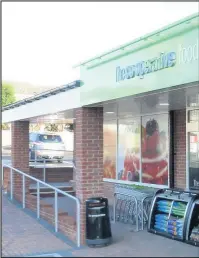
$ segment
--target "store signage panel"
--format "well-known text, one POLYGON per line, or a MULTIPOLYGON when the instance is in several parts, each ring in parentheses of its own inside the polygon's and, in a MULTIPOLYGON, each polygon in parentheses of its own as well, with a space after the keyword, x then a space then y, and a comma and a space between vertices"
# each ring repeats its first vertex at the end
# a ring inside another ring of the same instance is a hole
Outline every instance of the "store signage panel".
POLYGON ((195 43, 195 44, 184 47, 181 43, 179 46, 179 51, 178 56, 177 58, 177 56, 176 52, 160 53, 159 57, 156 57, 152 59, 146 61, 142 61, 137 63, 136 64, 127 66, 123 68, 120 66, 116 67, 116 82, 122 81, 134 78, 135 76, 140 77, 140 79, 143 79, 145 75, 154 72, 167 68, 172 67, 176 65, 176 60, 178 59, 178 63, 181 64, 189 63, 192 61, 198 60, 199 56, 199 43, 198 39, 195 43))
POLYGON ((199 81, 199 76, 198 72, 199 68, 199 41, 198 36, 199 30, 197 28, 177 36, 153 45, 108 61, 89 69, 85 66, 81 67, 81 77, 85 84, 81 89, 81 104, 86 105, 134 95, 167 88, 188 83, 199 81))
POLYGON ((116 69, 116 80, 117 82, 120 81, 127 79, 131 79, 137 76, 143 79, 146 74, 160 70, 167 68, 172 67, 176 64, 176 53, 174 52, 171 52, 167 53, 161 53, 159 57, 154 58, 150 60, 138 62, 137 64, 128 66, 124 68, 121 68, 119 65, 116 69))

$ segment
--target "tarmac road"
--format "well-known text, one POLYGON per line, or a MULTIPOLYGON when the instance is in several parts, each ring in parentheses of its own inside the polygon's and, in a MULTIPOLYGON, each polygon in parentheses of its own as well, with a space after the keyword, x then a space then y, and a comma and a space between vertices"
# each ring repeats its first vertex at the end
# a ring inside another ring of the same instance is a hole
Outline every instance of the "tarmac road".
MULTIPOLYGON (((55 161, 52 161, 46 162, 46 167, 55 167, 53 166, 60 167, 64 167, 68 164, 67 161, 70 162, 73 160, 73 152, 71 151, 66 151, 65 154, 63 163, 59 163, 55 161)), ((2 162, 6 164, 11 164, 11 152, 10 148, 2 148, 2 162)), ((30 162, 30 164, 34 165, 35 167, 35 165, 41 167, 42 165, 43 167, 42 162, 36 162, 36 165, 34 162, 30 162)))

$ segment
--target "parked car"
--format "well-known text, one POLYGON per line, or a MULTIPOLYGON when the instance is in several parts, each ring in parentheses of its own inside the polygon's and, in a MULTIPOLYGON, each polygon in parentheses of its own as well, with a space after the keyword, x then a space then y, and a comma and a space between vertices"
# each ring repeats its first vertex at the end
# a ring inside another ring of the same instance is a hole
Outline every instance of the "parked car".
POLYGON ((59 162, 63 162, 65 151, 65 146, 63 141, 60 135, 55 134, 51 133, 36 133, 34 132, 29 134, 29 156, 30 160, 35 160, 40 161, 44 159, 51 159, 56 160, 59 162))

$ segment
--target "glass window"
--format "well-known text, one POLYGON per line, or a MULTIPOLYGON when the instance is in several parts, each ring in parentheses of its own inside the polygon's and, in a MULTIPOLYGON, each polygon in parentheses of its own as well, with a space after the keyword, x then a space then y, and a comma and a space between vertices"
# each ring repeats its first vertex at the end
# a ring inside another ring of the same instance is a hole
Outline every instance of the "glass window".
POLYGON ((194 123, 199 121, 199 109, 196 109, 188 111, 188 123, 194 123))
POLYGON ((146 116, 142 117, 142 148, 141 146, 142 152, 142 176, 141 181, 144 183, 154 184, 161 185, 168 185, 168 160, 169 156, 168 135, 168 114, 162 114, 160 115, 156 115, 146 116))
POLYGON ((143 117, 119 119, 117 128, 117 120, 107 121, 104 122, 104 178, 108 178, 134 182, 162 185, 168 186, 168 179, 169 171, 168 173, 169 155, 169 114, 162 114, 158 115, 144 116, 143 117), (116 164, 116 154, 117 156, 117 167, 116 164), (116 134, 118 129, 118 135, 116 134))
POLYGON ((104 176, 104 178, 116 179, 116 162, 117 136, 117 122, 116 120, 113 120, 109 121, 104 121, 103 132, 104 147, 103 156, 104 176))
POLYGON ((126 120, 122 119, 119 120, 118 144, 118 170, 117 168, 118 176, 118 180, 123 180, 130 181, 139 182, 140 178, 140 120, 139 118, 134 120, 130 119, 126 120))
POLYGON ((40 142, 47 143, 61 143, 62 141, 61 137, 58 135, 54 135, 40 134, 39 136, 38 134, 38 139, 40 142))
POLYGON ((188 140, 189 138, 189 187, 192 189, 199 189, 199 132, 190 132, 189 135, 188 140))

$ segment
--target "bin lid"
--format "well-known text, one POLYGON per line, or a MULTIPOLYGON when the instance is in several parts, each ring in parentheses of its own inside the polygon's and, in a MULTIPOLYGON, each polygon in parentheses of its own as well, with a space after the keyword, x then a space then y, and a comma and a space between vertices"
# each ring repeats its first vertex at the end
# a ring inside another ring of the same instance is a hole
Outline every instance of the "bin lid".
POLYGON ((98 204, 103 202, 107 200, 107 198, 101 197, 93 197, 86 200, 87 204, 88 203, 96 204, 94 203, 98 204))

